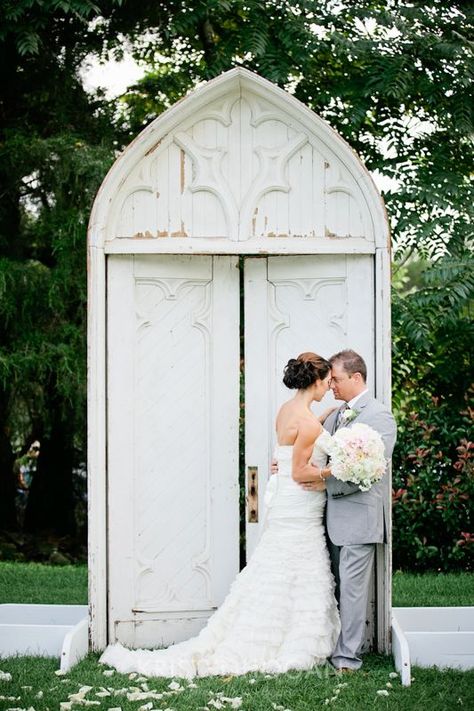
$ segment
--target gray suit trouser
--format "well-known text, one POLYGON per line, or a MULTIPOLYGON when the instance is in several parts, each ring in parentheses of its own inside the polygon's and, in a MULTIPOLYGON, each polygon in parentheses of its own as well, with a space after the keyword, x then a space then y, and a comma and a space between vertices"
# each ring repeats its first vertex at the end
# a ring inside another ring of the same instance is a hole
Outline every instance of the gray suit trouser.
POLYGON ((333 666, 337 668, 345 667, 357 669, 363 664, 360 655, 365 639, 369 586, 374 560, 375 544, 363 544, 338 546, 330 542, 330 551, 337 588, 336 593, 338 599, 341 624, 341 632, 331 659, 333 666))

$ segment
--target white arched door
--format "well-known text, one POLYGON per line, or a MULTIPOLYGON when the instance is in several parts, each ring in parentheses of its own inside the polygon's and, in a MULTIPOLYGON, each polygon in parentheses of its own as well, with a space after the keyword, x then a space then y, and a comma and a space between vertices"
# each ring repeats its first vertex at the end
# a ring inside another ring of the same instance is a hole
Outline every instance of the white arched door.
MULTIPOLYGON (((160 645, 195 634, 223 598, 239 567, 239 414, 245 405, 245 424, 240 461, 245 460, 247 554, 251 554, 262 528, 263 496, 274 439, 272 422, 285 393, 281 380, 284 363, 300 351, 313 350, 327 356, 344 347, 354 347, 366 358, 376 397, 390 404, 389 234, 383 204, 369 174, 352 150, 328 125, 289 94, 249 71, 238 67, 204 85, 149 124, 116 161, 99 190, 89 225, 89 397, 88 426, 90 623, 92 646, 98 650, 116 638, 130 645, 160 645), (244 361, 245 397, 241 391, 241 368, 244 361)), ((390 548, 379 546, 377 612, 379 649, 388 650, 390 614, 390 548)))

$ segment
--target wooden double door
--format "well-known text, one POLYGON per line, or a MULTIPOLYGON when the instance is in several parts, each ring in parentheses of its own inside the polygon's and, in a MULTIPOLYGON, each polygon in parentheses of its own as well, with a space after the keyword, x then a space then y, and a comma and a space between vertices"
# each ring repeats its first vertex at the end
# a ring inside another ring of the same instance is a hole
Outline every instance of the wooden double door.
POLYGON ((373 255, 329 255, 257 257, 152 255, 110 255, 107 267, 107 324, 108 642, 118 640, 130 646, 155 646, 181 640, 197 633, 225 596, 239 568, 239 515, 245 515, 247 557, 256 545, 262 521, 264 492, 274 442, 273 420, 280 404, 290 395, 281 382, 283 367, 289 358, 309 349, 327 357, 343 347, 352 347, 367 359, 370 374, 374 372, 373 255), (244 514, 239 508, 239 428, 241 445, 244 440, 246 482, 253 490, 244 514))

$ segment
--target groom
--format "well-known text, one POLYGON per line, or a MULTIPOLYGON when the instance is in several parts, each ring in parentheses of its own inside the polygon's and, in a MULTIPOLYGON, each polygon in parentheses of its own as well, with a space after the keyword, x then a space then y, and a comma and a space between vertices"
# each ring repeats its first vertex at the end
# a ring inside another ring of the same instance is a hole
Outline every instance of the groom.
MULTIPOLYGON (((331 476, 326 479, 327 496, 327 531, 331 558, 338 589, 339 608, 341 621, 341 632, 331 659, 334 668, 344 670, 356 670, 363 664, 360 656, 365 637, 366 619, 370 580, 374 559, 376 543, 387 542, 387 508, 391 504, 387 471, 381 481, 373 485, 368 491, 362 492, 355 484, 340 481, 331 476)), ((367 370, 363 357, 351 350, 344 350, 329 358, 332 367, 331 388, 336 399, 345 401, 344 405, 330 414, 324 422, 324 427, 332 434, 341 426, 349 427, 355 422, 367 424, 381 435, 385 446, 385 457, 390 460, 396 439, 396 423, 388 408, 371 396, 366 386, 367 370)), ((308 489, 312 485, 303 485, 308 489)))

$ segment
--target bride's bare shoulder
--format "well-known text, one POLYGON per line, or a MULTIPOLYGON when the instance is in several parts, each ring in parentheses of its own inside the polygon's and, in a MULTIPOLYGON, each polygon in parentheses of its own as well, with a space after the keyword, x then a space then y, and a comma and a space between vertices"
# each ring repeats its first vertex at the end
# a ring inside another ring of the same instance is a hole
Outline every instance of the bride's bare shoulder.
POLYGON ((323 428, 318 418, 312 415, 307 415, 309 416, 300 417, 297 423, 298 432, 302 437, 310 439, 315 439, 321 432, 323 428))

